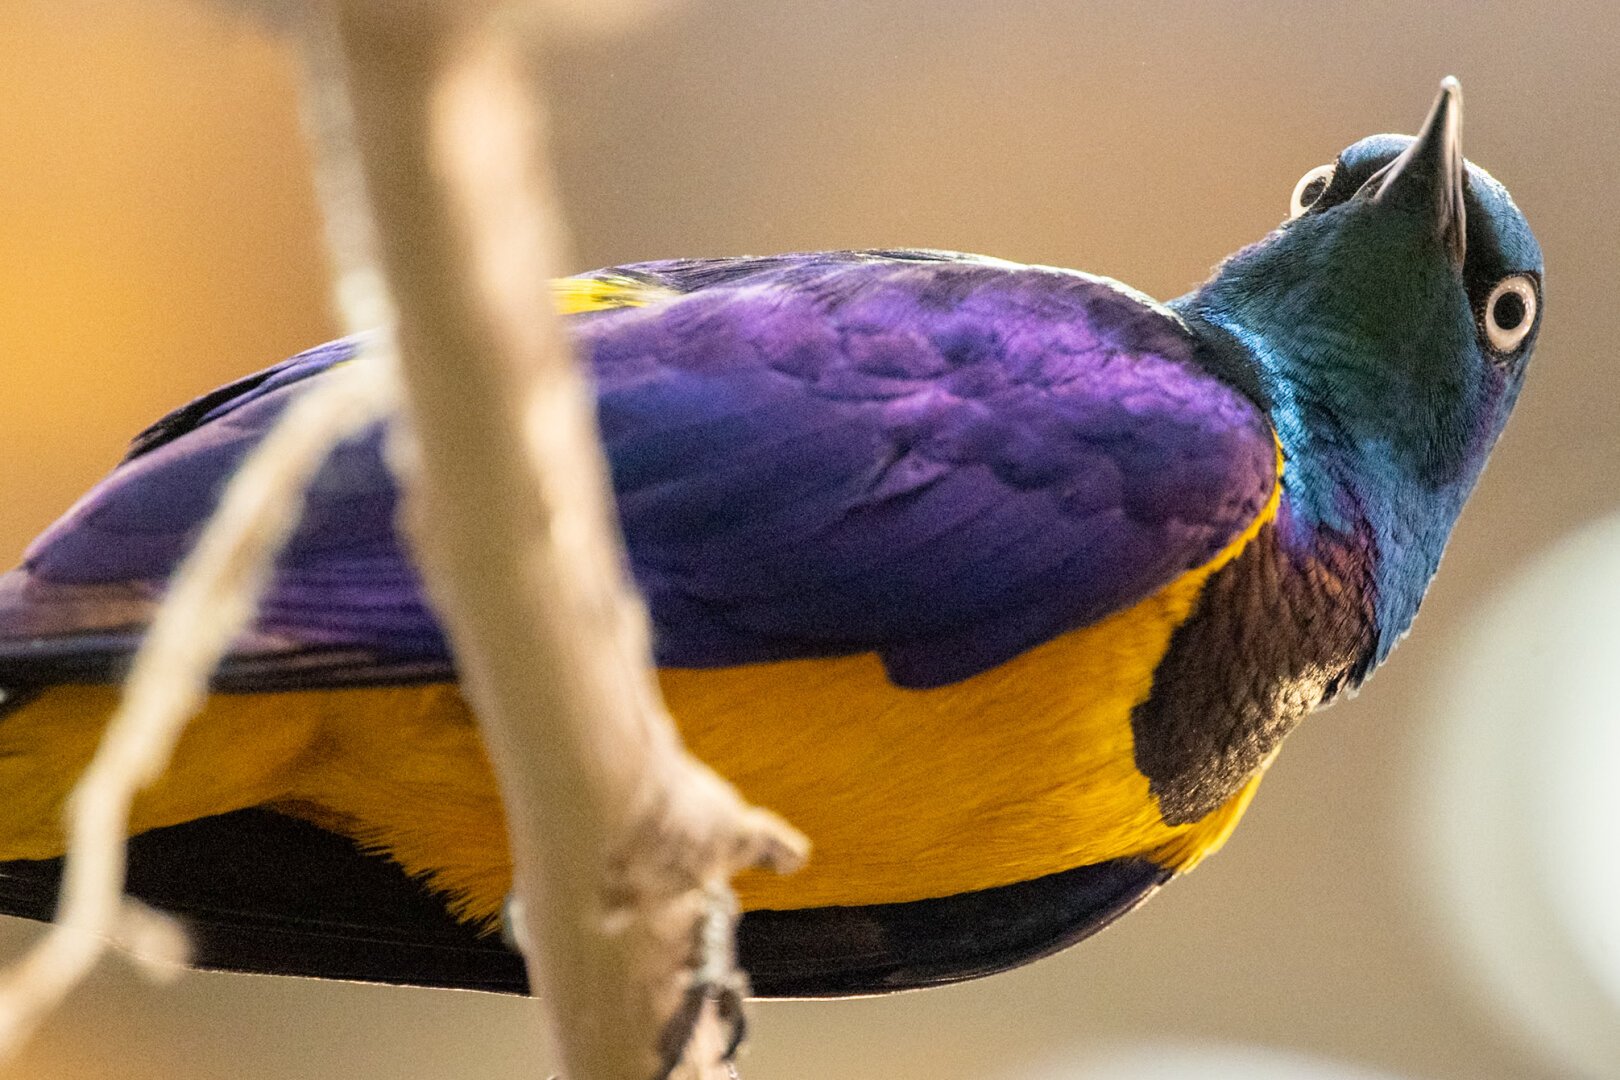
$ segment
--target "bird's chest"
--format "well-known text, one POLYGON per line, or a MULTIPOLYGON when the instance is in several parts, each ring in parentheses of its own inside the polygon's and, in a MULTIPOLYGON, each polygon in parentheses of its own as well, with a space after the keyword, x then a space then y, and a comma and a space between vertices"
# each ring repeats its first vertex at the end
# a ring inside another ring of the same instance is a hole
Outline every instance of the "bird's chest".
POLYGON ((1362 678, 1373 648, 1374 616, 1366 556, 1352 543, 1318 543, 1305 550, 1282 543, 1276 525, 1267 525, 1241 555, 1209 580, 1193 613, 1176 627, 1165 654, 1155 670, 1153 692, 1133 709, 1131 720, 1137 768, 1146 776, 1165 820, 1173 824, 1193 823, 1213 811, 1274 755, 1282 739, 1306 714, 1362 678))

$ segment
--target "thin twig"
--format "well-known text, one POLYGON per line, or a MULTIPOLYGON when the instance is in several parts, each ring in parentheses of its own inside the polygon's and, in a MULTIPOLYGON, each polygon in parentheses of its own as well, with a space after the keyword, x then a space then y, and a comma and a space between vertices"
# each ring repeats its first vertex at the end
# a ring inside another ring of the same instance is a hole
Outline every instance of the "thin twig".
POLYGON ((177 964, 184 956, 169 923, 122 898, 125 836, 134 795, 162 772, 187 718, 205 700, 210 674, 251 619, 276 557, 295 526, 302 493, 334 444, 389 412, 395 384, 383 362, 393 346, 389 299, 357 161, 364 164, 385 229, 384 264, 402 306, 400 335, 410 426, 396 447, 419 551, 481 721, 506 803, 515 869, 531 983, 547 1001, 571 1080, 635 1080, 664 1072, 691 1046, 683 1078, 733 1076, 716 1058, 730 1042, 718 1015, 737 1001, 728 955, 731 902, 724 882, 743 865, 791 868, 803 855, 803 840, 767 813, 745 806, 722 780, 684 753, 653 682, 645 612, 627 585, 588 394, 548 309, 557 222, 539 148, 539 115, 515 37, 484 28, 458 3, 312 0, 309 10, 337 12, 330 37, 308 37, 312 93, 307 101, 341 311, 347 324, 381 324, 367 355, 311 386, 243 465, 158 611, 102 744, 71 799, 70 850, 57 926, 0 981, 0 1052, 15 1047, 84 975, 109 943, 140 941, 177 964))
MULTIPOLYGON (((392 411, 392 311, 377 265, 376 244, 348 129, 329 130, 341 110, 330 92, 307 99, 306 119, 313 141, 331 152, 316 154, 316 179, 333 271, 335 306, 350 333, 365 330, 359 356, 291 405, 271 433, 238 469, 195 548, 181 564, 135 659, 118 709, 65 808, 69 841, 56 922, 40 943, 0 975, 0 1062, 10 1057, 111 946, 126 949, 153 974, 173 972, 185 963, 190 946, 175 921, 123 895, 129 817, 135 795, 161 775, 188 720, 204 702, 210 677, 232 642, 253 618, 273 564, 297 523, 305 489, 335 444, 392 411)), ((332 84, 314 77, 307 84, 319 92, 332 84)))
POLYGON ((137 793, 160 776, 186 723, 206 698, 210 677, 231 644, 252 619, 275 558, 296 525, 303 492, 334 444, 378 419, 391 397, 375 366, 361 359, 341 368, 291 405, 279 423, 238 469, 196 546, 180 566, 136 656, 118 708, 68 803, 68 851, 56 922, 42 940, 0 976, 0 1061, 7 1057, 86 974, 109 945, 132 944, 169 953, 158 959, 174 966, 185 962, 183 935, 164 932, 156 914, 122 899, 130 808, 137 793))
POLYGON ((328 130, 339 111, 328 82, 313 77, 308 85, 328 95, 312 94, 305 112, 313 141, 330 150, 317 155, 316 182, 333 270, 335 304, 349 332, 362 331, 360 355, 294 402, 234 476, 193 551, 182 562, 137 654, 118 709, 66 806, 68 847, 58 911, 52 930, 23 957, 0 975, 0 1060, 6 1060, 88 972, 108 947, 125 947, 157 974, 184 965, 189 946, 174 921, 123 895, 130 810, 136 794, 163 773, 188 719, 201 707, 210 678, 232 642, 253 618, 275 559, 296 526, 306 488, 334 445, 392 411, 392 315, 388 294, 377 268, 376 245, 348 129, 328 130))

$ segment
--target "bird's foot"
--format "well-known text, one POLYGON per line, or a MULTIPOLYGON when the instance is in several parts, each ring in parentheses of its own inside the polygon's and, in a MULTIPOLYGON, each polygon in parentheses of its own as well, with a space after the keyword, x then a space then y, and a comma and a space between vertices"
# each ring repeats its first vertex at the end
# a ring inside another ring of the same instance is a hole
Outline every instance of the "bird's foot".
POLYGON ((748 992, 748 977, 735 966, 734 930, 737 906, 728 889, 718 888, 705 890, 705 905, 695 924, 685 990, 658 1040, 662 1067, 654 1080, 667 1080, 679 1066, 700 1026, 706 1007, 712 1004, 723 1038, 719 1060, 730 1065, 746 1035, 746 1019, 743 1004, 748 992))

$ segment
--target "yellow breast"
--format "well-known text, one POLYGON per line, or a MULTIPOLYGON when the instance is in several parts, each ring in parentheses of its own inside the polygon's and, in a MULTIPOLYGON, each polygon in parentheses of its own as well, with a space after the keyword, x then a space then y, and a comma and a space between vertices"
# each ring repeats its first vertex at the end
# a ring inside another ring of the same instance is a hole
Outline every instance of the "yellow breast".
POLYGON ((1130 713, 1151 691, 1152 677, 1176 627, 1188 617, 1206 578, 1237 553, 1259 527, 1254 528, 1215 560, 1123 613, 1054 640, 984 674, 935 690, 906 690, 889 683, 875 655, 788 662, 715 670, 666 670, 660 674, 665 694, 691 749, 754 800, 783 814, 812 839, 808 867, 789 878, 750 873, 736 883, 746 907, 776 908, 896 902, 1002 885, 1120 856, 1146 855, 1173 869, 1185 869, 1224 840, 1252 793, 1252 783, 1224 809, 1192 825, 1166 826, 1145 777, 1135 769, 1130 713))

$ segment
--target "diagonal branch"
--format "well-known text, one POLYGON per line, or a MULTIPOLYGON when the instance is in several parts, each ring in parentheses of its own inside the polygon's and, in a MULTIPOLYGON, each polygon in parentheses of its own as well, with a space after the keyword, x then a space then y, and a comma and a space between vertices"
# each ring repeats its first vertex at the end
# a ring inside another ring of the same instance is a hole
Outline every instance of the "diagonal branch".
POLYGON ((303 492, 335 443, 374 422, 387 410, 389 385, 372 359, 362 357, 295 403, 232 479, 212 520, 179 569, 136 657, 120 703, 93 758, 69 799, 68 853, 55 925, 27 955, 0 975, 0 1062, 9 1055, 79 982, 109 946, 158 945, 156 960, 182 964, 186 947, 178 928, 124 897, 125 843, 134 796, 163 772, 187 720, 207 697, 209 678, 237 636, 252 619, 275 558, 296 525, 303 492))
POLYGON ((121 897, 124 835, 134 794, 162 772, 186 719, 207 695, 208 677, 253 614, 276 555, 295 526, 301 494, 334 443, 385 416, 394 400, 390 289, 399 309, 399 375, 407 396, 394 448, 417 552, 484 731, 505 801, 531 986, 547 1001, 570 1080, 639 1080, 681 1068, 681 1077, 720 1077, 724 1011, 738 1000, 729 951, 734 909, 725 881, 744 865, 790 869, 803 858, 804 840, 770 814, 744 805, 728 785, 685 753, 657 695, 645 613, 627 582, 588 391, 557 328, 548 291, 557 221, 539 151, 539 106, 529 92, 520 33, 479 17, 485 8, 442 0, 253 0, 247 4, 304 26, 313 76, 309 103, 339 302, 348 323, 382 321, 367 353, 297 402, 240 471, 159 609, 103 743, 71 801, 70 853, 58 923, 37 949, 0 976, 0 1058, 59 1002, 109 944, 150 947, 177 963, 184 951, 168 924, 121 897))

